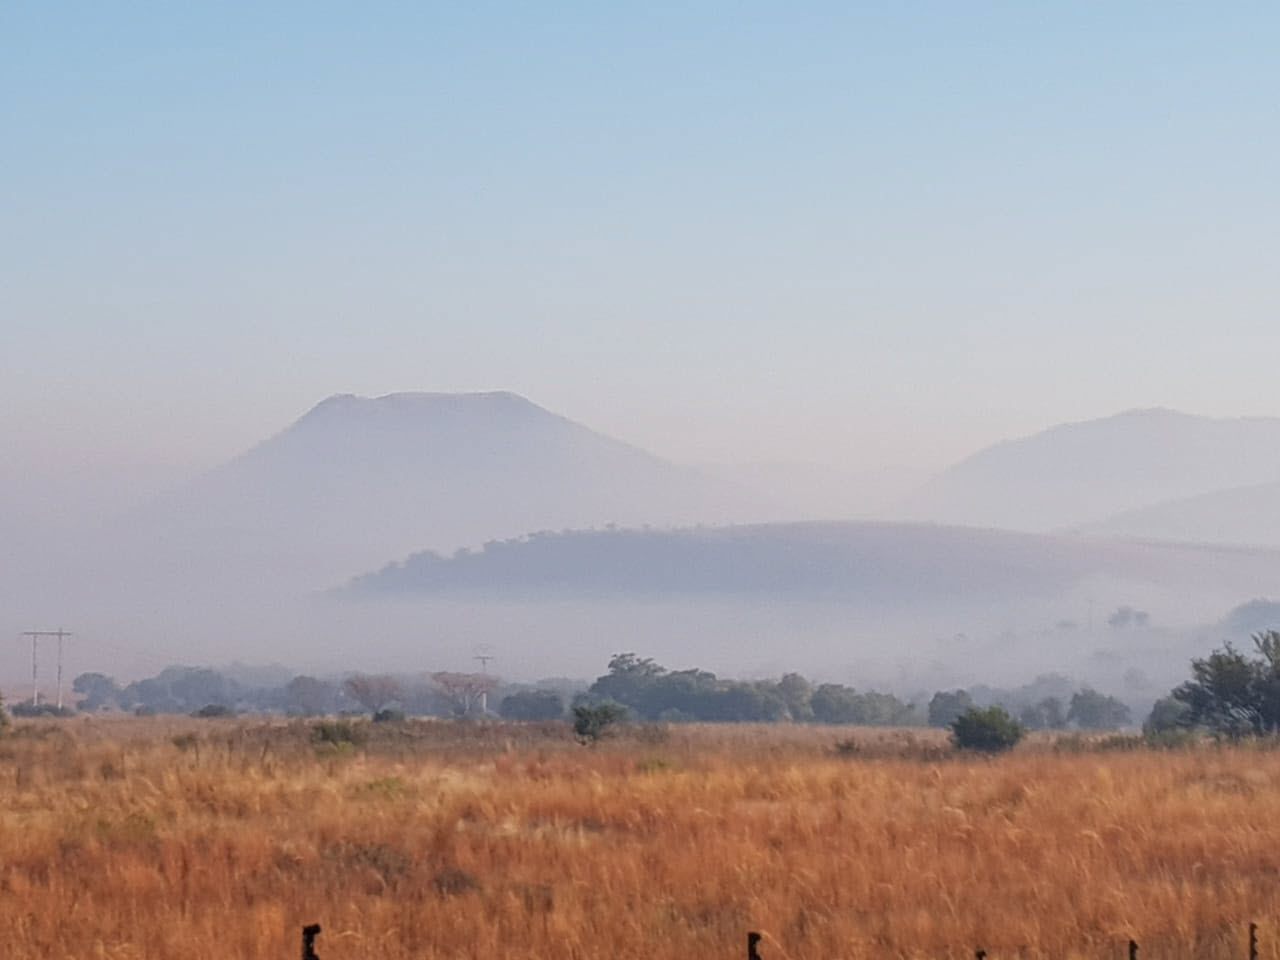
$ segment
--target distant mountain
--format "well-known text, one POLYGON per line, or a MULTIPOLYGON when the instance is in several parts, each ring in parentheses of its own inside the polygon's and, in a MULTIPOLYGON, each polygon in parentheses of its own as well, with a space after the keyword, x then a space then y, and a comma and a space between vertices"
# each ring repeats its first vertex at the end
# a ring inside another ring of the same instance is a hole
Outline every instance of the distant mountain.
MULTIPOLYGON (((905 502, 898 512, 913 519, 1029 531, 1064 529, 1100 521, 1120 513, 1229 488, 1280 480, 1280 418, 1214 419, 1157 409, 1132 411, 1103 419, 1060 425, 1026 438, 1009 441, 984 449, 932 479, 905 502)), ((1233 537, 1213 536, 1208 538, 1220 542, 1233 537)))
POLYGON ((352 597, 400 597, 477 594, 507 599, 609 596, 786 598, 851 602, 861 606, 918 609, 1022 602, 1063 596, 1089 583, 1120 601, 1144 585, 1176 595, 1187 590, 1216 598, 1245 596, 1271 585, 1280 557, 1276 552, 1154 545, 932 525, 857 522, 772 524, 663 531, 615 530, 536 535, 487 545, 483 550, 446 557, 425 551, 354 580, 343 592, 352 597))
POLYGON ((1125 512, 1098 523, 1085 526, 1083 532, 1106 536, 1189 542, 1245 544, 1280 548, 1280 481, 1222 490, 1125 512))
POLYGON ((515 394, 498 392, 471 394, 408 393, 369 398, 347 395, 330 397, 279 434, 130 519, 138 541, 154 544, 168 563, 241 568, 253 577, 318 588, 383 560, 424 546, 447 550, 538 530, 605 525, 677 524, 750 519, 762 508, 759 498, 728 483, 676 465, 552 413, 515 394))

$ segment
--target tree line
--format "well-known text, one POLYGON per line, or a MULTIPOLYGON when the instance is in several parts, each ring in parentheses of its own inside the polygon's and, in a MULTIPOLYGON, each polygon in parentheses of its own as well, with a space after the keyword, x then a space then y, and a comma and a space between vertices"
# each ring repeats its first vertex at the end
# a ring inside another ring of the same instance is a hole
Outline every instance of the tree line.
MULTIPOLYGON (((102 673, 83 673, 72 681, 79 711, 112 709, 140 713, 200 713, 210 717, 242 711, 299 715, 368 714, 391 720, 399 716, 475 717, 494 714, 513 721, 544 721, 568 718, 574 707, 611 704, 629 719, 647 722, 790 722, 876 726, 928 726, 948 728, 968 712, 996 708, 1024 730, 1108 730, 1132 726, 1131 709, 1118 698, 1086 687, 1075 689, 1067 678, 1049 673, 1022 687, 1002 690, 984 686, 940 691, 909 702, 894 694, 835 683, 816 683, 795 672, 776 679, 746 681, 723 678, 700 668, 674 670, 631 652, 611 657, 606 672, 588 684, 565 680, 540 681, 536 684, 507 684, 488 674, 437 672, 412 677, 364 674, 331 679, 300 675, 276 686, 245 684, 210 668, 173 666, 152 677, 122 684, 102 673)), ((1191 730, 1231 738, 1280 734, 1280 630, 1254 633, 1251 650, 1242 650, 1229 643, 1190 664, 1190 678, 1155 703, 1142 728, 1151 736, 1191 730)), ((29 704, 13 708, 15 714, 32 714, 29 704)), ((37 713, 56 712, 44 704, 37 713)))

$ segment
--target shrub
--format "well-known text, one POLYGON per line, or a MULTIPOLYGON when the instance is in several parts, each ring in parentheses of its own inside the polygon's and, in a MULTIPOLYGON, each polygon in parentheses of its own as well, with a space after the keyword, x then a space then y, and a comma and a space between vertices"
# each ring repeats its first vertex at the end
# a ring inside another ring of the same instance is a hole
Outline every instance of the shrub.
POLYGON ((199 737, 193 733, 183 733, 172 737, 171 741, 174 746, 184 753, 189 750, 194 749, 198 751, 199 741, 199 737))
POLYGON ((1002 752, 1010 749, 1021 740, 1025 732, 1024 728, 1001 707, 993 706, 985 709, 969 708, 950 724, 953 743, 959 749, 990 753, 1002 752))
POLYGON ((862 746, 856 738, 844 738, 836 741, 834 745, 835 755, 843 757, 853 757, 858 756, 863 753, 862 746))
POLYGON ((374 713, 372 718, 372 722, 380 724, 402 722, 406 719, 406 714, 401 710, 393 708, 383 708, 374 713))
POLYGON ((363 743, 365 739, 365 732, 356 724, 348 720, 320 721, 312 727, 311 736, 312 742, 318 746, 343 747, 357 746, 363 743))
POLYGON ((624 719, 627 713, 626 708, 616 703, 604 702, 597 704, 581 704, 573 707, 573 723, 575 733, 583 743, 594 743, 609 732, 611 728, 624 719))
POLYGON ((214 703, 205 705, 192 713, 192 717, 203 718, 220 718, 234 716, 235 712, 232 708, 224 704, 218 704, 214 703))

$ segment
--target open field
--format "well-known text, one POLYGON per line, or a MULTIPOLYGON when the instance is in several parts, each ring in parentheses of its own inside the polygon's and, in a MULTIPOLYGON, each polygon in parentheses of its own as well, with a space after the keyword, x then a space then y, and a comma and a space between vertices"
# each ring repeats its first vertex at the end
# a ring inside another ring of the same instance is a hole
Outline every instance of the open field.
POLYGON ((766 931, 765 958, 966 957, 980 944, 997 957, 1120 957, 1130 935, 1143 943, 1143 958, 1245 956, 1246 922, 1260 922, 1263 957, 1280 958, 1280 750, 1211 747, 1175 752, 1064 752, 1034 740, 1001 759, 951 758, 935 734, 866 733, 850 756, 833 748, 851 734, 827 728, 698 727, 633 733, 590 749, 577 745, 564 728, 415 723, 360 727, 365 743, 317 743, 313 725, 264 721, 95 718, 23 724, 0 744, 0 948, 6 958, 294 958, 302 924, 323 923, 318 950, 324 960, 425 958, 737 958, 748 930, 766 931))

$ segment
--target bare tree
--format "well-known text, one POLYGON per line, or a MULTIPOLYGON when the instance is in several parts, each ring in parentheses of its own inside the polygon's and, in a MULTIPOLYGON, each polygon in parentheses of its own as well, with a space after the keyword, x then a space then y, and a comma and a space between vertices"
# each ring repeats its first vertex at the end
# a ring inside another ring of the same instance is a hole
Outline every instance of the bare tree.
POLYGON ((431 675, 431 679, 440 693, 450 704, 456 716, 466 716, 471 714, 478 704, 483 710, 488 695, 497 687, 497 678, 481 673, 466 673, 438 672, 431 675))
POLYGON ((392 703, 403 699, 402 686, 393 677, 386 675, 356 675, 347 679, 344 684, 344 692, 371 713, 375 713, 392 703))

